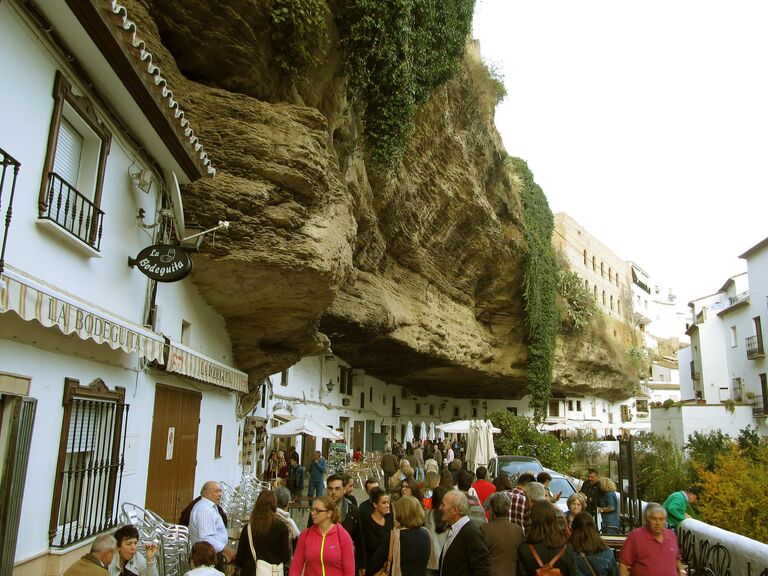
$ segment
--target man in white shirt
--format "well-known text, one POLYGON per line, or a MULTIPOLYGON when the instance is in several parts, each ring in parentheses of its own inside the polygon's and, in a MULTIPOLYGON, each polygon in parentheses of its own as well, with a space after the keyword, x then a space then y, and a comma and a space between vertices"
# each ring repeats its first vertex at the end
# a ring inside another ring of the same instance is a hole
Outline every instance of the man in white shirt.
POLYGON ((228 546, 228 533, 217 507, 221 503, 222 491, 221 486, 215 481, 206 481, 201 490, 201 498, 193 508, 190 517, 189 528, 190 546, 199 541, 205 541, 211 544, 217 553, 219 561, 229 563, 235 558, 236 553, 234 549, 228 546))

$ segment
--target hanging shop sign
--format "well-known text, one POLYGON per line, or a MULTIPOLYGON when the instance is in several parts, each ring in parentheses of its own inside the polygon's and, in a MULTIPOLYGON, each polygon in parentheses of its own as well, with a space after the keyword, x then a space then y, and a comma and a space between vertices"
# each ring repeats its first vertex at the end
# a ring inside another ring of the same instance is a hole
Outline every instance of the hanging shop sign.
POLYGON ((157 244, 148 247, 139 252, 135 259, 129 257, 129 266, 137 268, 144 274, 150 278, 159 282, 174 282, 183 279, 191 272, 193 263, 188 253, 182 247, 162 244, 157 244))

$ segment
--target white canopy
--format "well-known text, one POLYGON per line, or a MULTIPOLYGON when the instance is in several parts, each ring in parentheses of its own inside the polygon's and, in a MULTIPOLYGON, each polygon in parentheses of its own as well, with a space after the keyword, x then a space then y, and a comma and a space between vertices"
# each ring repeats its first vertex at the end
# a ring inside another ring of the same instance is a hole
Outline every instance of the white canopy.
POLYGON ((337 440, 342 438, 342 435, 329 427, 317 421, 311 416, 299 416, 288 422, 268 430, 269 435, 280 437, 291 437, 304 434, 316 437, 337 440))
MULTIPOLYGON (((437 427, 441 432, 450 434, 453 433, 463 433, 468 434, 470 431, 471 420, 462 420, 438 425, 437 427)), ((487 421, 490 427, 490 431, 495 434, 501 432, 501 430, 491 425, 489 420, 487 421)), ((476 422, 482 422, 481 420, 476 422)))
POLYGON ((404 440, 405 443, 411 442, 414 438, 414 434, 413 425, 411 421, 408 421, 406 428, 406 430, 404 440))
POLYGON ((467 466, 470 471, 474 471, 478 466, 487 466, 490 459, 496 456, 492 433, 493 427, 490 421, 472 420, 470 424, 468 436, 466 456, 467 466))

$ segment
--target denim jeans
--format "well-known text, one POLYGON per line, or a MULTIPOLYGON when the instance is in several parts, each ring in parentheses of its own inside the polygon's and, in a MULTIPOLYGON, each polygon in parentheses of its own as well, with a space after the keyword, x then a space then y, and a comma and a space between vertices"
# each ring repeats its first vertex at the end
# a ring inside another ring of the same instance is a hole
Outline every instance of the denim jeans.
POLYGON ((324 490, 323 481, 310 481, 307 495, 309 498, 322 496, 324 490))

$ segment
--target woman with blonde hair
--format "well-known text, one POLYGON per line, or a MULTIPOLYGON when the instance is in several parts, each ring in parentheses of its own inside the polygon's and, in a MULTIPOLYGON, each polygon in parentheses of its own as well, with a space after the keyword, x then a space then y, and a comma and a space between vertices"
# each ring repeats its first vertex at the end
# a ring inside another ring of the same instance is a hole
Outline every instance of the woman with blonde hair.
POLYGON ((601 492, 601 496, 598 502, 598 510, 601 516, 601 533, 608 535, 617 535, 621 533, 620 529, 619 512, 619 502, 615 483, 608 477, 600 477, 599 484, 601 492))
POLYGON ((433 554, 430 533, 424 528, 425 514, 419 500, 411 496, 403 496, 394 503, 395 527, 390 538, 379 547, 374 555, 372 566, 384 566, 389 556, 392 545, 392 574, 400 574, 404 576, 424 576, 430 559, 433 554))
POLYGON ((234 563, 239 567, 241 576, 255 576, 257 567, 257 561, 264 561, 274 566, 278 566, 288 563, 291 558, 290 540, 288 526, 277 516, 277 501, 275 492, 268 490, 262 490, 259 495, 250 516, 249 523, 242 529, 234 563))
POLYGON ((348 532, 341 527, 339 511, 333 500, 327 496, 321 496, 313 500, 310 512, 313 525, 305 530, 300 535, 290 567, 289 576, 355 576, 355 561, 354 544, 348 532))
POLYGON ((568 511, 564 514, 570 526, 576 514, 586 510, 586 498, 584 494, 580 492, 573 492, 567 499, 567 503, 568 511))

